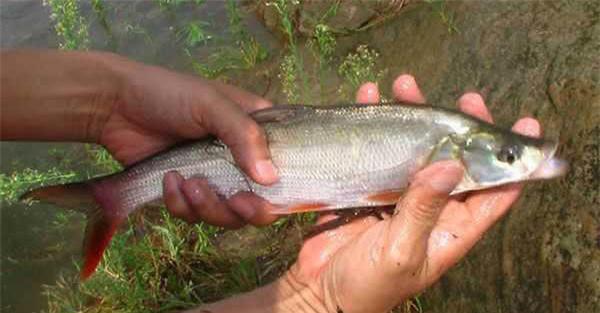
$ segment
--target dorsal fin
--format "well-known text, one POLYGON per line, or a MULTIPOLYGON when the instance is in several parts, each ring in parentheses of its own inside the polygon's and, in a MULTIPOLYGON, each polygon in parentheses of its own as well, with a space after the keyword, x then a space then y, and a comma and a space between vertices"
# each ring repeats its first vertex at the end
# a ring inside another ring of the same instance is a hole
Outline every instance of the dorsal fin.
POLYGON ((264 109, 251 113, 251 117, 258 123, 279 122, 290 121, 300 117, 304 114, 312 110, 310 107, 301 105, 282 105, 264 109))

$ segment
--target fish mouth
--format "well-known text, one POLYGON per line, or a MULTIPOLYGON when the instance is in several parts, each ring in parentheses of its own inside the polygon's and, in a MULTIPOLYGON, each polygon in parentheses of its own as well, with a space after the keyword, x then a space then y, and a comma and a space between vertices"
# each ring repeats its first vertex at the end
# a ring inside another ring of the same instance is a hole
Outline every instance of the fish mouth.
POLYGON ((543 160, 537 168, 531 173, 530 178, 535 180, 540 179, 549 179, 557 177, 564 176, 567 172, 569 168, 568 162, 562 159, 555 157, 555 154, 558 146, 558 142, 554 140, 543 143, 541 148, 543 160))

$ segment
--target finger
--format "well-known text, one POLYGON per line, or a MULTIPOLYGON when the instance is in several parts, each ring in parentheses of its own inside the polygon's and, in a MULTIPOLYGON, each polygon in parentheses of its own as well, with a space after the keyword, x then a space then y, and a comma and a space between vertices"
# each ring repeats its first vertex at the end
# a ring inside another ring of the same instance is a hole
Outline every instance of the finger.
POLYGON ((173 171, 165 174, 163 181, 163 200, 167 208, 172 215, 191 223, 195 222, 195 217, 185 199, 181 191, 181 187, 183 183, 184 179, 179 173, 173 171))
POLYGON ((277 220, 279 216, 271 213, 276 209, 272 204, 260 197, 252 193, 246 192, 241 192, 236 194, 229 199, 227 201, 228 206, 239 216, 246 222, 255 226, 265 226, 270 224, 277 220))
POLYGON ((485 121, 489 123, 494 123, 491 115, 485 104, 483 99, 480 94, 469 92, 471 93, 466 93, 459 98, 458 103, 460 110, 467 114, 471 115, 481 120, 485 121))
POLYGON ((217 196, 210 188, 206 180, 194 178, 183 181, 181 189, 190 208, 197 220, 201 220, 209 224, 234 229, 242 227, 245 223, 239 216, 231 211, 217 196))
POLYGON ((218 92, 213 93, 205 96, 212 105, 210 106, 197 106, 197 111, 193 112, 196 120, 200 125, 205 125, 207 129, 210 133, 214 134, 226 144, 230 149, 235 160, 240 166, 252 179, 261 184, 266 185, 274 183, 277 179, 277 175, 276 170, 271 161, 265 134, 258 124, 243 111, 240 107, 218 92))
POLYGON ((269 101, 257 95, 240 88, 214 80, 209 81, 210 85, 211 84, 224 95, 225 95, 235 102, 241 106, 244 111, 248 112, 252 112, 258 110, 267 108, 272 107, 272 103, 269 101))
POLYGON ((393 91, 394 95, 398 100, 406 102, 417 103, 425 103, 425 98, 418 87, 416 82, 413 76, 407 74, 403 74, 396 79, 393 84, 393 91))
POLYGON ((420 265, 425 258, 429 236, 439 217, 440 211, 448 201, 450 192, 456 187, 463 177, 463 167, 456 161, 443 161, 432 164, 417 174, 414 181, 408 191, 396 207, 397 213, 392 219, 389 237, 391 241, 389 245, 392 264, 404 263, 401 267, 413 268, 420 265))
POLYGON ((368 104, 373 104, 379 102, 380 96, 378 88, 376 84, 371 82, 368 82, 362 85, 361 85, 356 94, 356 99, 357 103, 368 104))

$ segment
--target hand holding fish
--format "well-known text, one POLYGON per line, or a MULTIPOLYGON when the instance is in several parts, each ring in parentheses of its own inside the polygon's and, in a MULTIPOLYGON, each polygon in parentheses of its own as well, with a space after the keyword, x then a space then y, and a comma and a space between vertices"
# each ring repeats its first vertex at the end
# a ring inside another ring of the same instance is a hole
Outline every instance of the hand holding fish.
MULTIPOLYGON (((2 111, 1 140, 71 141, 90 142, 102 145, 121 163, 128 166, 182 141, 214 135, 229 147, 237 164, 256 182, 267 185, 277 181, 277 174, 271 162, 263 131, 246 113, 272 106, 267 100, 233 86, 134 62, 110 53, 25 50, 2 51, 2 111)), ((248 223, 263 225, 274 221, 276 217, 266 212, 266 202, 250 193, 242 193, 222 202, 202 179, 186 179, 175 171, 165 174, 164 187, 165 201, 171 213, 189 222, 204 221, 214 225, 236 228, 248 223)))
MULTIPOLYGON (((519 183, 469 193, 466 197, 449 197, 450 193, 459 183, 463 175, 463 169, 457 161, 444 161, 432 164, 415 175, 409 189, 397 204, 394 215, 381 219, 371 216, 358 219, 335 229, 324 232, 307 240, 301 250, 297 261, 284 276, 272 284, 252 292, 202 307, 193 312, 232 312, 242 308, 247 312, 296 312, 301 308, 308 312, 338 312, 351 313, 385 312, 434 283, 452 266, 462 259, 491 226, 503 216, 517 199, 523 186, 519 183)), ((393 89, 396 98, 402 101, 424 103, 424 98, 411 75, 402 75, 394 82, 393 89)), ((480 95, 468 92, 459 99, 458 104, 462 111, 490 123, 492 119, 480 95)), ((540 126, 534 118, 522 118, 513 127, 513 131, 533 137, 540 136, 540 126)), ((379 102, 379 95, 376 84, 367 83, 360 88, 356 99, 362 103, 379 102)), ((319 225, 337 218, 332 214, 324 214, 318 220, 319 225)))
MULTIPOLYGON (((267 185, 274 183, 277 179, 276 171, 271 161, 264 132, 247 113, 270 107, 271 103, 260 97, 234 86, 184 75, 157 67, 136 64, 139 68, 128 72, 128 84, 121 103, 115 105, 105 123, 98 141, 103 145, 118 159, 128 165, 179 142, 213 135, 230 148, 236 164, 256 182, 267 185)), ((201 221, 218 226, 230 228, 238 228, 248 223, 259 226, 269 224, 275 220, 276 216, 268 213, 268 202, 248 192, 239 193, 223 201, 209 187, 206 179, 194 178, 186 179, 175 170, 165 174, 163 185, 163 199, 170 213, 191 223, 201 221)))

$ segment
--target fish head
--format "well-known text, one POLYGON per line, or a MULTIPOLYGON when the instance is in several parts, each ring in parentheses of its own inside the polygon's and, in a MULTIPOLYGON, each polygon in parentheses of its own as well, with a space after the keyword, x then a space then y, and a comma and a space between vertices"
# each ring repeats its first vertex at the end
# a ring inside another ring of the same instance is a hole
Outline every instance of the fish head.
POLYGON ((530 180, 549 179, 564 175, 568 169, 568 163, 560 158, 554 157, 559 143, 555 140, 539 139, 524 136, 514 133, 492 128, 484 128, 477 131, 471 132, 460 140, 458 155, 465 169, 463 180, 454 191, 453 194, 465 191, 483 189, 510 183, 530 180))

